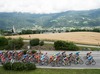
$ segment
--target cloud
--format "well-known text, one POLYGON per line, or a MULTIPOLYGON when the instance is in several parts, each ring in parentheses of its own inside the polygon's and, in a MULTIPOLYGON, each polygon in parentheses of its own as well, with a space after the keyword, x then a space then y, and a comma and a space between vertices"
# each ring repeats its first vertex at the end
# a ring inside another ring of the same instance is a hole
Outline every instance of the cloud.
POLYGON ((100 0, 1 0, 0 3, 0 12, 22 12, 37 13, 52 13, 61 12, 69 10, 84 10, 95 9, 100 7, 100 0))

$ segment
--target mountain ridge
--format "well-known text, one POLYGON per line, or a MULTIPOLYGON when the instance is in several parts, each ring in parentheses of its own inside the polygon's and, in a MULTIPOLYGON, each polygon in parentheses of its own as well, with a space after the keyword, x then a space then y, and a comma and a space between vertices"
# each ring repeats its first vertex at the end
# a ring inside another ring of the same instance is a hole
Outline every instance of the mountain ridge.
POLYGON ((95 10, 80 11, 68 11, 59 13, 45 14, 36 14, 24 13, 18 12, 20 13, 14 12, 9 13, 5 12, 0 12, 0 29, 11 29, 13 25, 14 25, 16 29, 20 29, 24 28, 29 29, 35 26, 36 25, 38 25, 42 27, 93 27, 100 26, 100 9, 93 9, 95 10))

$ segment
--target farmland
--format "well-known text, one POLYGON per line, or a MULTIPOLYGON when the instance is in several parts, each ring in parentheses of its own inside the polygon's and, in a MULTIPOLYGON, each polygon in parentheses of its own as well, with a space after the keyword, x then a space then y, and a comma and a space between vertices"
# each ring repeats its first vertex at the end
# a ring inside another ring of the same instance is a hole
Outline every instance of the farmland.
POLYGON ((26 39, 38 38, 42 40, 52 40, 53 41, 58 40, 71 41, 76 43, 85 44, 98 45, 100 45, 100 33, 92 32, 69 32, 67 33, 56 33, 42 34, 34 34, 20 35, 10 36, 6 36, 7 38, 11 37, 12 38, 19 38, 20 37, 26 39))

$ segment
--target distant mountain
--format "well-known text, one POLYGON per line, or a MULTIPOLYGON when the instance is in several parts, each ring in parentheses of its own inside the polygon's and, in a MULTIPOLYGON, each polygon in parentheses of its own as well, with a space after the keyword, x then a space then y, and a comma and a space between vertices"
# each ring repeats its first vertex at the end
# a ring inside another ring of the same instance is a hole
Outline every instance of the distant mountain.
POLYGON ((59 13, 47 14, 37 14, 21 13, 15 13, 17 12, 12 13, 8 13, 4 12, 0 13, 0 29, 11 29, 13 25, 14 25, 16 29, 27 28, 31 28, 35 26, 33 25, 38 25, 44 27, 91 27, 100 26, 100 9, 93 9, 95 10, 81 11, 68 11, 59 13))

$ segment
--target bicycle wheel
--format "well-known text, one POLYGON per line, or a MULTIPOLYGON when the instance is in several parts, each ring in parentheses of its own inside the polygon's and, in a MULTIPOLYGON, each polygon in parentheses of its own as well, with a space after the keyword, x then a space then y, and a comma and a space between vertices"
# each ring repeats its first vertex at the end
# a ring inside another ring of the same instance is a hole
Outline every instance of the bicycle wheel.
POLYGON ((90 65, 90 62, 88 61, 85 62, 86 65, 90 65))
POLYGON ((74 60, 74 64, 77 65, 78 63, 78 61, 76 60, 74 60))
POLYGON ((96 64, 95 60, 93 59, 91 64, 94 65, 96 64))
POLYGON ((69 61, 67 61, 67 66, 71 66, 71 62, 69 61))
POLYGON ((55 62, 53 60, 51 63, 52 68, 53 67, 55 66, 55 62))
POLYGON ((42 66, 43 64, 42 60, 41 62, 40 60, 39 65, 42 66))
POLYGON ((45 60, 44 65, 47 66, 48 64, 48 60, 45 60))
POLYGON ((80 59, 79 62, 79 64, 83 65, 82 64, 84 63, 82 59, 80 59))
POLYGON ((58 62, 56 62, 57 67, 60 67, 61 63, 59 60, 58 62))

